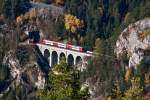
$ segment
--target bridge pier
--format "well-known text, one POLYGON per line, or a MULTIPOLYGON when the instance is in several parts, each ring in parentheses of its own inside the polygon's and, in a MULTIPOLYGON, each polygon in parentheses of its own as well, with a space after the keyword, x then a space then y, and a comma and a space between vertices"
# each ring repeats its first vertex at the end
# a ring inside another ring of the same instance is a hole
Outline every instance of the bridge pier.
POLYGON ((52 57, 50 52, 50 56, 49 59, 50 57, 49 62, 50 67, 52 65, 51 61, 52 57))
POLYGON ((56 53, 58 54, 58 57, 57 64, 60 64, 60 53, 56 53))

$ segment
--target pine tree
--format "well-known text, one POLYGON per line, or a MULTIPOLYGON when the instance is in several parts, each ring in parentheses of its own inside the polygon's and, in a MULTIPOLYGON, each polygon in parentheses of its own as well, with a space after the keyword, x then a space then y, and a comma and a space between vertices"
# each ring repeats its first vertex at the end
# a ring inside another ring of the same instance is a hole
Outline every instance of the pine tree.
POLYGON ((3 3, 1 4, 0 4, 2 7, 0 9, 1 10, 0 13, 4 14, 5 17, 8 18, 14 19, 15 17, 20 15, 21 14, 25 13, 27 10, 28 12, 28 10, 31 6, 29 2, 29 0, 3 0, 5 1, 0 1, 0 3, 3 3))
POLYGON ((121 100, 123 96, 123 94, 120 87, 119 81, 118 81, 114 84, 115 86, 114 85, 115 89, 113 89, 115 99, 117 100, 121 100))
POLYGON ((87 92, 80 91, 79 79, 79 75, 78 71, 77 71, 63 61, 58 65, 56 65, 52 68, 52 72, 49 73, 49 78, 50 86, 51 84, 50 90, 40 90, 38 93, 39 99, 42 100, 81 100, 85 99, 85 93, 87 92))
POLYGON ((0 0, 0 14, 2 14, 3 10, 4 1, 6 0, 0 0))

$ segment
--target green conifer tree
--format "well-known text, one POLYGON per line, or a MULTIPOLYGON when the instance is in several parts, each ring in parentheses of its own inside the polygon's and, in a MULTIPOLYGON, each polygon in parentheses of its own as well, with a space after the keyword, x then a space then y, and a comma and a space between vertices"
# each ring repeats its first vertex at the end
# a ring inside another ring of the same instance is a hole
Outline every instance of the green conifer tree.
POLYGON ((84 100, 86 96, 86 92, 80 90, 79 79, 79 75, 78 71, 77 71, 63 61, 61 61, 61 63, 57 65, 55 65, 52 69, 52 70, 49 74, 50 89, 44 90, 40 90, 38 93, 39 99, 42 100, 84 100))

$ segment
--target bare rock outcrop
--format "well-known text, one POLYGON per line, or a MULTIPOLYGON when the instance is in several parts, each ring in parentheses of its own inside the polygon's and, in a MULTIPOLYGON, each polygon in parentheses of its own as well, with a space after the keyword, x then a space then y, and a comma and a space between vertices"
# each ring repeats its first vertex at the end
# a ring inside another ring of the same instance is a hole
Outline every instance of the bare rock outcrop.
POLYGON ((1 91, 1 93, 0 94, 7 90, 12 86, 10 85, 15 83, 16 86, 22 85, 26 87, 27 91, 31 91, 37 88, 42 89, 45 87, 46 82, 46 78, 47 72, 43 71, 46 70, 48 71, 49 66, 48 64, 40 54, 37 49, 35 45, 19 45, 16 51, 17 52, 10 50, 5 56, 3 60, 3 64, 7 66, 9 66, 8 67, 10 74, 9 78, 11 78, 7 80, 10 80, 8 85, 6 89, 6 90, 1 91), (45 67, 48 69, 43 69, 45 67))
POLYGON ((119 38, 116 43, 116 45, 115 52, 118 58, 122 56, 125 52, 126 53, 129 59, 128 65, 129 67, 133 67, 136 68, 136 66, 140 64, 140 62, 144 59, 147 63, 150 62, 150 54, 146 52, 150 52, 150 18, 147 18, 142 20, 136 22, 136 23, 130 25, 123 31, 119 37, 119 38))

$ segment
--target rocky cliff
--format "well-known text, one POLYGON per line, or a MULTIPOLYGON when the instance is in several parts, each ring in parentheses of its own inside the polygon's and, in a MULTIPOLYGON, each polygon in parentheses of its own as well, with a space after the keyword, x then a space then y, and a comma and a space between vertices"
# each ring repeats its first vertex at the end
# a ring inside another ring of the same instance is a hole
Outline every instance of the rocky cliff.
POLYGON ((54 40, 52 39, 57 38, 56 33, 57 22, 58 22, 60 16, 64 14, 64 7, 57 6, 52 4, 48 4, 35 2, 31 2, 32 7, 29 10, 29 11, 24 14, 20 16, 19 15, 16 19, 18 27, 19 26, 20 31, 19 35, 20 33, 20 42, 24 42, 29 37, 25 34, 27 31, 31 32, 35 31, 39 31, 40 33, 40 39, 49 39, 54 40))
POLYGON ((6 82, 4 81, 1 83, 0 84, 1 86, 4 82, 8 84, 4 87, 6 88, 0 88, 0 94, 3 95, 5 93, 9 92, 13 85, 11 84, 15 84, 16 87, 20 85, 23 85, 29 93, 29 91, 31 92, 35 90, 33 89, 40 88, 38 89, 43 89, 44 88, 46 83, 46 79, 47 71, 49 70, 49 66, 45 59, 44 58, 40 53, 35 45, 19 45, 16 51, 9 51, 5 56, 3 62, 3 64, 7 66, 9 70, 10 74, 9 78, 6 82))
POLYGON ((129 67, 133 67, 136 68, 136 66, 140 64, 140 63, 144 58, 145 63, 149 63, 150 61, 150 52, 149 54, 150 50, 150 18, 148 18, 141 20, 136 22, 136 23, 129 25, 121 34, 118 39, 116 43, 115 54, 116 52, 117 57, 121 57, 122 55, 126 53, 128 58, 129 59, 128 64, 129 67))

